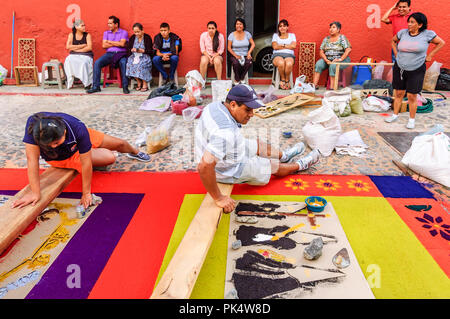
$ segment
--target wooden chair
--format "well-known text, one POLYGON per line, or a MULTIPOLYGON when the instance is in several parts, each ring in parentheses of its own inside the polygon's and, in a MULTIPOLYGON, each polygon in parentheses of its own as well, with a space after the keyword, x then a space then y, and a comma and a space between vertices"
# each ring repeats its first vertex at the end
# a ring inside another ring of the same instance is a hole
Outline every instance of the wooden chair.
POLYGON ((38 69, 35 63, 35 39, 19 38, 18 41, 18 65, 14 67, 14 72, 16 84, 18 86, 39 86, 38 69))

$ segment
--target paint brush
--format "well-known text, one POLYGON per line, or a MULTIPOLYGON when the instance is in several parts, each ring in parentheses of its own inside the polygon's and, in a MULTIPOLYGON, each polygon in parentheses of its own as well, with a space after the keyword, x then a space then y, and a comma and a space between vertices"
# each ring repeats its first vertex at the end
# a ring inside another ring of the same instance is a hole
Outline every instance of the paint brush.
POLYGON ((300 223, 286 230, 281 233, 279 233, 275 235, 271 238, 271 241, 274 241, 279 239, 285 236, 285 235, 302 227, 306 225, 302 223, 300 223))

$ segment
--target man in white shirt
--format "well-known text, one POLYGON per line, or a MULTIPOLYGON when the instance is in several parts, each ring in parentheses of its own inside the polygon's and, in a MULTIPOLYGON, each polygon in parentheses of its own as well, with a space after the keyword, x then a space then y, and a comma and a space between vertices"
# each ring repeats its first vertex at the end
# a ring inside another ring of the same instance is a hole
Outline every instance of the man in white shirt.
POLYGON ((265 105, 259 101, 254 89, 244 83, 234 87, 229 91, 225 103, 214 102, 205 107, 199 122, 195 130, 195 157, 198 164, 197 168, 202 182, 219 207, 223 208, 226 213, 233 211, 235 206, 235 201, 221 193, 216 182, 232 184, 245 183, 253 185, 264 185, 268 183, 272 174, 279 176, 285 176, 301 170, 306 170, 319 160, 320 154, 318 150, 314 150, 294 163, 290 161, 293 157, 302 154, 305 150, 305 145, 301 142, 286 151, 278 151, 269 145, 258 140, 245 139, 240 132, 241 125, 247 123, 253 115, 253 110, 265 105))

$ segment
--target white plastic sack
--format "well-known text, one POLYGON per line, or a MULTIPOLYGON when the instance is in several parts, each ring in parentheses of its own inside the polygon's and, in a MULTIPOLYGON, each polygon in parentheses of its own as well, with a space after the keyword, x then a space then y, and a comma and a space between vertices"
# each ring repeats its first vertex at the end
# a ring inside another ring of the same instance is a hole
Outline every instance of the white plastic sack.
POLYGON ((423 135, 415 137, 409 150, 407 151, 402 159, 402 163, 404 164, 417 173, 441 184, 447 187, 450 187, 450 138, 442 132, 430 135, 423 135))
POLYGON ((327 105, 336 113, 340 116, 346 115, 350 115, 351 111, 349 108, 349 104, 352 98, 352 92, 351 88, 343 88, 345 89, 335 91, 335 90, 326 91, 322 100, 322 105, 327 105), (347 112, 349 114, 343 114, 347 112))
POLYGON ((267 90, 261 91, 257 91, 257 94, 260 99, 262 99, 262 103, 265 104, 269 103, 277 99, 277 95, 276 97, 273 93, 277 90, 276 89, 274 85, 270 85, 267 90))
POLYGON ((194 120, 202 111, 202 109, 198 107, 192 106, 194 107, 189 107, 183 110, 182 111, 183 120, 187 122, 190 122, 194 120))
MULTIPOLYGON (((374 68, 373 75, 373 79, 381 79, 383 78, 384 66, 385 65, 378 65, 374 68)), ((382 61, 379 63, 387 63, 387 61, 382 61)))
POLYGON ((333 110, 327 106, 323 106, 309 113, 307 122, 302 130, 303 135, 308 145, 313 149, 317 148, 323 156, 330 156, 342 132, 339 120, 333 110))
POLYGON ((312 83, 306 83, 306 75, 300 75, 300 76, 296 78, 294 87, 291 89, 290 94, 301 93, 314 93, 315 91, 315 85, 312 83))
POLYGON ((185 88, 190 91, 190 92, 194 98, 195 97, 197 101, 197 103, 200 103, 201 97, 201 89, 205 87, 205 80, 197 70, 193 70, 188 72, 185 76, 186 83, 184 87, 185 88))
POLYGON ((229 91, 231 90, 232 86, 232 81, 230 80, 215 80, 211 82, 212 94, 212 101, 215 102, 215 101, 224 102, 229 91))
POLYGON ((169 109, 172 100, 171 97, 165 96, 159 96, 149 99, 145 100, 141 105, 139 109, 142 110, 154 111, 163 112, 169 109))
POLYGON ((1 65, 0 66, 0 82, 2 82, 7 76, 7 74, 8 70, 1 65))
POLYGON ((389 109, 391 104, 388 102, 382 99, 380 99, 374 96, 370 96, 368 97, 362 101, 362 104, 364 111, 375 112, 385 112, 389 109))

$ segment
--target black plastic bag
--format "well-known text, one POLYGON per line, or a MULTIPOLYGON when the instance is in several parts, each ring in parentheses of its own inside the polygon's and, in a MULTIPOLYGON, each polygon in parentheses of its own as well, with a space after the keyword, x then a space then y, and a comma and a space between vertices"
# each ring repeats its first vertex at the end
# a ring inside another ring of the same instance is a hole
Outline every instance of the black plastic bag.
POLYGON ((149 99, 160 96, 167 96, 171 97, 171 96, 184 93, 186 89, 181 87, 179 88, 175 85, 176 84, 172 82, 164 85, 158 88, 153 90, 150 94, 147 99, 149 99))
POLYGON ((445 68, 441 68, 440 71, 440 75, 439 75, 435 89, 436 90, 441 90, 450 91, 450 69, 445 68))
POLYGON ((385 80, 379 79, 371 79, 373 80, 368 80, 363 83, 363 88, 366 89, 388 89, 391 96, 393 95, 393 87, 391 82, 385 80))

